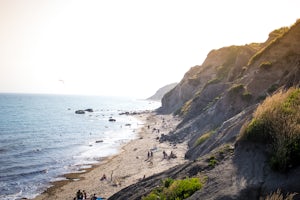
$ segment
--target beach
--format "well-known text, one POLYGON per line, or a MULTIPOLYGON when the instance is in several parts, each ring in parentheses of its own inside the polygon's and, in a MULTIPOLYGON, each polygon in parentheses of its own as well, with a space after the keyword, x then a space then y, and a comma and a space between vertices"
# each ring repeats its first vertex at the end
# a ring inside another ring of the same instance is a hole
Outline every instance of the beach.
POLYGON ((72 199, 75 197, 78 190, 85 191, 88 198, 95 193, 97 197, 108 198, 115 193, 128 186, 135 183, 144 178, 161 172, 174 166, 185 162, 184 157, 188 145, 185 143, 174 145, 167 142, 160 143, 158 139, 162 134, 167 134, 175 128, 180 121, 181 120, 171 115, 158 115, 152 112, 142 112, 134 116, 142 122, 136 131, 137 135, 137 138, 122 146, 118 154, 110 157, 104 158, 96 165, 82 173, 65 174, 66 180, 54 182, 52 187, 47 190, 42 194, 33 199, 35 200, 58 199, 72 199), (176 156, 173 158, 169 158, 171 152, 176 156), (107 179, 100 180, 105 175, 107 179), (163 152, 165 152, 167 156, 165 158, 163 152))

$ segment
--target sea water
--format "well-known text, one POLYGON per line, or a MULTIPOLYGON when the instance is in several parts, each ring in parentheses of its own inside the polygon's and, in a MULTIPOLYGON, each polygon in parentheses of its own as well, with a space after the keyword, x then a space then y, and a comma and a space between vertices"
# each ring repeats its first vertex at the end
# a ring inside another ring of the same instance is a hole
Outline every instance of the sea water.
POLYGON ((82 170, 102 160, 100 159, 117 153, 121 145, 133 139, 137 136, 136 129, 142 124, 133 116, 119 114, 125 112, 151 110, 159 107, 161 103, 128 98, 114 97, 84 96, 58 95, 14 94, 0 94, 0 200, 10 200, 19 199, 23 197, 29 198, 33 198, 51 186, 51 182, 63 179, 63 174, 82 170), (92 108, 94 112, 87 112, 84 114, 75 114, 75 110, 92 108), (110 118, 116 119, 116 122, 109 122, 110 118))

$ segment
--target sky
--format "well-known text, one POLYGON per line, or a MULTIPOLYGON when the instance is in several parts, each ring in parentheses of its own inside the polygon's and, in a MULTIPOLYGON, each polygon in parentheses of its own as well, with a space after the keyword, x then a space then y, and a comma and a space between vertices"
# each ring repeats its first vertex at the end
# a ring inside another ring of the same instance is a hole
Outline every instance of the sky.
POLYGON ((161 87, 174 82, 179 82, 190 68, 196 65, 201 65, 211 50, 232 45, 243 45, 255 42, 264 42, 271 31, 284 26, 290 26, 300 18, 299 10, 300 6, 300 0, 247 1, 243 0, 189 0, 185 1, 173 0, 106 0, 0 0, 0 93, 12 92, 17 93, 40 93, 127 96, 146 98, 152 95, 161 87))

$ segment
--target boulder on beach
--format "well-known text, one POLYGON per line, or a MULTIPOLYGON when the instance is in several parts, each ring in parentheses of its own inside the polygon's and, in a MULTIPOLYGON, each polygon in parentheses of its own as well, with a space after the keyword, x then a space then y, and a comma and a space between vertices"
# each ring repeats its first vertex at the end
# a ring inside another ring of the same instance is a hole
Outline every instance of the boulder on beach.
POLYGON ((77 110, 76 109, 75 114, 85 114, 85 111, 83 110, 77 110))
POLYGON ((94 112, 92 108, 87 108, 89 109, 85 109, 84 111, 89 112, 94 112))

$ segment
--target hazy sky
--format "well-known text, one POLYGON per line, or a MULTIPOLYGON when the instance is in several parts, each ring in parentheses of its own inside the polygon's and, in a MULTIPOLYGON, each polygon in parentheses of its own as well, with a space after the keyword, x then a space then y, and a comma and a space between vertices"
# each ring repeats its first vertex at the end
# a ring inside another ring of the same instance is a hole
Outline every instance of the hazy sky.
POLYGON ((75 94, 90 94, 124 96, 130 95, 135 97, 144 98, 150 96, 159 88, 167 84, 180 81, 186 71, 192 66, 202 64, 210 50, 232 45, 242 45, 253 42, 262 42, 267 39, 269 32, 280 27, 292 25, 299 17, 300 0, 247 1, 241 0, 200 0, 196 1, 160 0, 79 0, 0 0, 0 92, 58 93, 75 94))

